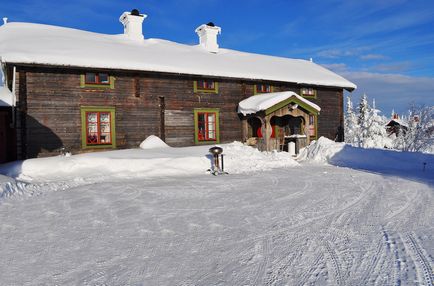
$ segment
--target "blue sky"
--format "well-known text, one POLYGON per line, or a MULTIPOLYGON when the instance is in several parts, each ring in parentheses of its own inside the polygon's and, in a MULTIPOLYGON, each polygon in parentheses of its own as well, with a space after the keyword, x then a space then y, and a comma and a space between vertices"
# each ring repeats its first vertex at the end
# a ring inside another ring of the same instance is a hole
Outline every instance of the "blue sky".
POLYGON ((270 0, 229 1, 225 0, 167 0, 117 1, 103 0, 53 1, 45 0, 33 1, 19 0, 13 1, 1 0, 0 17, 8 17, 10 21, 33 22, 65 26, 97 32, 112 34, 122 33, 122 27, 118 20, 121 13, 136 8, 148 15, 143 27, 146 38, 161 38, 187 44, 194 44, 198 42, 194 29, 201 24, 211 21, 222 28, 222 33, 219 37, 219 43, 221 47, 257 53, 296 58, 312 59, 316 62, 340 74, 358 85, 358 89, 349 95, 357 102, 361 94, 366 93, 371 100, 375 98, 377 106, 385 115, 389 115, 393 107, 399 113, 404 113, 411 103, 434 105, 434 0, 312 0, 308 1, 270 0))

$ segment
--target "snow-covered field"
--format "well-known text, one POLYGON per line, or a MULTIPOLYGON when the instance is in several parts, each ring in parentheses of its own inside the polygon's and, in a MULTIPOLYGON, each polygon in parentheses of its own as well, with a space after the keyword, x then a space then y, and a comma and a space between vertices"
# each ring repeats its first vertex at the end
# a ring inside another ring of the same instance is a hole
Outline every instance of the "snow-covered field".
POLYGON ((303 160, 297 163, 284 153, 262 153, 238 143, 223 145, 225 155, 225 168, 229 175, 213 176, 205 172, 210 166, 210 159, 206 157, 209 146, 182 148, 168 148, 151 139, 139 149, 30 160, 0 166, 0 172, 12 177, 0 176, 0 285, 322 285, 432 285, 434 280, 434 155, 359 149, 321 139, 301 156, 303 160))

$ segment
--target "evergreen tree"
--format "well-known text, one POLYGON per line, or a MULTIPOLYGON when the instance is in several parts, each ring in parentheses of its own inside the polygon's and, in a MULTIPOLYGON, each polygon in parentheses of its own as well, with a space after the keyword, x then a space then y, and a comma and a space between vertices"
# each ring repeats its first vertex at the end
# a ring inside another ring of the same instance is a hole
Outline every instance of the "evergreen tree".
POLYGON ((357 137, 359 127, 358 124, 357 116, 354 111, 353 106, 353 104, 350 97, 348 95, 347 100, 346 110, 344 123, 345 137, 345 142, 351 144, 357 145, 358 144, 357 137))
POLYGON ((371 108, 369 106, 366 94, 363 94, 363 95, 360 100, 358 112, 358 123, 359 129, 357 134, 357 145, 360 147, 367 147, 365 146, 368 136, 369 136, 368 132, 369 128, 369 120, 371 108))
POLYGON ((388 137, 385 125, 387 124, 385 118, 380 115, 381 111, 375 108, 375 99, 373 102, 373 107, 369 109, 367 121, 368 123, 367 133, 367 137, 364 143, 365 147, 378 148, 391 147, 391 142, 388 137))

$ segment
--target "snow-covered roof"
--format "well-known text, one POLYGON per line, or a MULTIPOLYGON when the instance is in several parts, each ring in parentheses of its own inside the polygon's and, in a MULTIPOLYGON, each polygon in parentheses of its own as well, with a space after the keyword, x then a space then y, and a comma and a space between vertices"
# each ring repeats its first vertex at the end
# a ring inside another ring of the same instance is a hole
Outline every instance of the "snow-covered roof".
POLYGON ((406 122, 402 121, 404 120, 393 118, 395 119, 391 119, 386 125, 388 126, 389 125, 393 125, 391 124, 396 123, 402 126, 408 127, 406 122))
POLYGON ((0 106, 12 106, 13 102, 13 95, 11 91, 5 86, 0 86, 0 106))
POLYGON ((288 99, 293 98, 298 100, 309 106, 318 112, 322 109, 319 106, 309 101, 295 93, 290 91, 286 91, 284 92, 266 93, 258 95, 255 95, 241 101, 238 106, 238 112, 244 115, 257 113, 257 112, 266 110, 271 107, 279 103, 288 99))
POLYGON ((278 81, 302 84, 338 87, 350 90, 356 89, 356 85, 333 72, 315 63, 304 60, 262 55, 220 48, 218 53, 211 53, 199 45, 187 45, 159 39, 147 39, 140 41, 131 40, 125 35, 109 35, 90 32, 69 28, 39 24, 12 22, 0 26, 0 57, 3 62, 14 63, 37 64, 97 68, 133 70, 163 72, 236 78, 278 81))

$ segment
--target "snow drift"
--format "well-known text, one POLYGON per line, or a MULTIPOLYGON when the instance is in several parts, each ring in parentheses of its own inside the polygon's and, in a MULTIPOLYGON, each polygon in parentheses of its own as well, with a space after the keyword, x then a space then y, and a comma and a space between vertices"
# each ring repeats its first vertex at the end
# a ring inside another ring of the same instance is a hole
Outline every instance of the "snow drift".
POLYGON ((150 135, 140 144, 140 148, 143 149, 150 149, 161 148, 165 148, 169 147, 167 144, 158 137, 154 135, 150 135))
POLYGON ((434 182, 434 155, 430 154, 415 152, 408 152, 385 149, 365 148, 354 147, 348 144, 335 142, 323 137, 321 137, 302 150, 297 160, 307 162, 326 163, 341 167, 346 167, 390 175, 394 175, 404 177, 425 181, 434 182))
MULTIPOLYGON (((103 180, 109 176, 132 177, 142 177, 183 176, 203 174, 211 167, 211 156, 208 151, 211 145, 177 148, 169 147, 156 136, 151 136, 141 143, 141 149, 133 149, 81 154, 67 157, 62 156, 32 159, 5 164, 0 169, 0 173, 25 181, 81 180, 85 178, 92 178, 92 180, 103 180)), ((273 168, 298 166, 288 153, 262 152, 238 142, 223 144, 224 154, 225 171, 233 174, 268 170, 273 168)))

